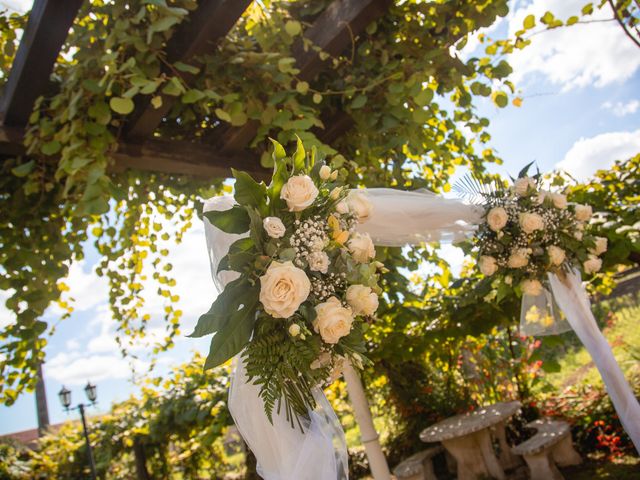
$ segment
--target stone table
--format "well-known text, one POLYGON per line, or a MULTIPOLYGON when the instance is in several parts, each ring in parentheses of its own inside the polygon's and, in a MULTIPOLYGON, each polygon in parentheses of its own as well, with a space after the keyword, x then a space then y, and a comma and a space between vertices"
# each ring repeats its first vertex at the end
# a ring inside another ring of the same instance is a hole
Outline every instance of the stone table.
POLYGON ((449 418, 431 426, 421 432, 420 439, 425 442, 441 442, 457 461, 459 480, 475 480, 484 476, 490 476, 500 480, 505 480, 503 466, 508 468, 516 464, 517 460, 512 455, 505 436, 505 422, 520 410, 521 406, 520 402, 512 402, 502 402, 468 413, 449 418), (493 428, 500 445, 501 452, 500 461, 496 456, 493 449, 491 434, 493 428))

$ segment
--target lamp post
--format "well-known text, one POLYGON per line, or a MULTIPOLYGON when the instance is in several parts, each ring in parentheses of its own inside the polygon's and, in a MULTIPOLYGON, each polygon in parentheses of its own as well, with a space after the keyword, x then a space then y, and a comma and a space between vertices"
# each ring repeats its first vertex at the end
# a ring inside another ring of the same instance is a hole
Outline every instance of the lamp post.
POLYGON ((93 480, 97 480, 96 468, 91 445, 89 439, 88 430, 85 415, 85 407, 96 404, 97 395, 96 386, 88 382, 84 389, 86 395, 91 404, 79 403, 76 407, 71 407, 71 391, 63 386, 58 394, 62 405, 67 412, 75 409, 79 410, 81 417, 88 456, 92 477, 93 480))

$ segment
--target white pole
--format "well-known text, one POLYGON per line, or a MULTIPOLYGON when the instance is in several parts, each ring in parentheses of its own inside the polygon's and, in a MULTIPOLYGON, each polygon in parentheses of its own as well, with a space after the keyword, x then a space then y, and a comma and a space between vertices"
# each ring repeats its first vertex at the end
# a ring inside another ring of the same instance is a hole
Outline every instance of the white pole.
POLYGON ((369 406, 360 377, 349 362, 345 362, 344 375, 348 393, 354 412, 355 417, 360 429, 362 443, 364 444, 371 471, 375 480, 390 480, 391 476, 387 462, 380 445, 379 438, 374 426, 369 406))

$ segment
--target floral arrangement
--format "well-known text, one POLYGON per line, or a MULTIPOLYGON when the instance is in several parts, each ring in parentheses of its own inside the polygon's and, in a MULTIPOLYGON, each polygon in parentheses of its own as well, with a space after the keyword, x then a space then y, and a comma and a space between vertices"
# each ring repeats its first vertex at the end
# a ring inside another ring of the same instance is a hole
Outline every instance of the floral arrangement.
POLYGON ((260 394, 270 421, 274 408, 284 408, 292 425, 315 406, 312 388, 337 378, 346 359, 356 365, 362 365, 364 347, 363 334, 378 308, 378 273, 384 266, 374 260, 375 250, 371 237, 356 231, 357 224, 365 222, 371 213, 371 205, 364 195, 348 188, 340 179, 339 172, 316 160, 316 151, 307 152, 299 139, 296 152, 289 158, 280 144, 274 141, 274 172, 270 184, 258 183, 246 173, 234 170, 236 205, 229 210, 203 213, 212 224, 227 233, 248 234, 231 245, 228 255, 220 262, 219 270, 232 270, 239 274, 216 299, 208 312, 201 316, 192 337, 215 333, 205 368, 215 367, 241 352, 250 381, 260 386, 260 394))
MULTIPOLYGON (((496 276, 497 294, 514 288, 521 294, 537 297, 548 291, 548 273, 561 274, 575 268, 587 274, 598 272, 602 266, 602 260, 598 257, 607 250, 607 239, 592 235, 589 223, 593 213, 590 205, 569 204, 565 195, 541 189, 541 174, 528 176, 529 165, 523 169, 510 187, 500 184, 484 185, 481 189, 485 212, 484 221, 479 227, 474 243, 478 258, 478 267, 485 276, 496 276)), ((528 313, 528 320, 540 320, 552 323, 554 319, 548 316, 540 318, 535 309, 528 313)))

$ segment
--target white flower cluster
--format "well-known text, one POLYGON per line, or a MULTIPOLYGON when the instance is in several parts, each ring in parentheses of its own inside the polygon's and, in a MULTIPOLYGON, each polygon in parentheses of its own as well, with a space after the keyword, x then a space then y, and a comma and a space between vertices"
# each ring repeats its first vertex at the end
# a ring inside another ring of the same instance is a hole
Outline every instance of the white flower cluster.
POLYGON ((311 292, 319 301, 323 301, 330 297, 338 292, 343 291, 346 286, 346 273, 337 274, 332 272, 323 277, 311 277, 311 292))
POLYGON ((488 277, 502 272, 511 285, 515 276, 524 292, 533 295, 540 294, 543 287, 540 281, 546 273, 558 271, 569 265, 579 264, 587 274, 600 271, 603 262, 597 257, 607 250, 606 238, 588 236, 587 224, 593 213, 591 207, 586 205, 570 205, 565 195, 538 189, 535 179, 531 177, 518 178, 509 190, 501 192, 489 201, 486 212, 486 222, 480 229, 477 241, 480 252, 478 264, 480 271, 488 277))
POLYGON ((328 223, 319 216, 315 216, 311 218, 303 221, 297 220, 294 221, 295 230, 290 239, 290 244, 295 253, 295 258, 294 263, 299 266, 303 265, 304 261, 307 261, 311 270, 319 271, 323 273, 327 272, 329 265, 329 259, 326 253, 323 251, 328 242, 328 223))

